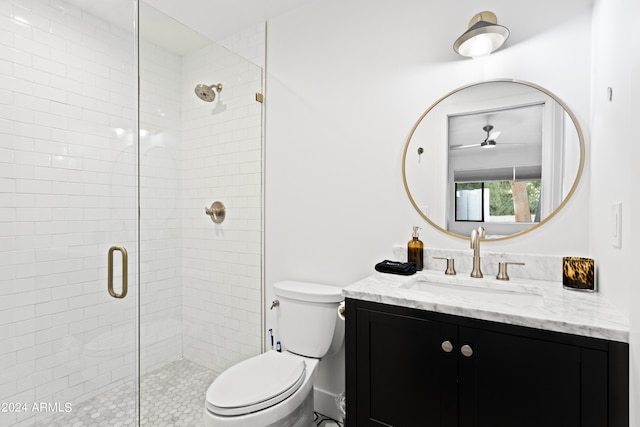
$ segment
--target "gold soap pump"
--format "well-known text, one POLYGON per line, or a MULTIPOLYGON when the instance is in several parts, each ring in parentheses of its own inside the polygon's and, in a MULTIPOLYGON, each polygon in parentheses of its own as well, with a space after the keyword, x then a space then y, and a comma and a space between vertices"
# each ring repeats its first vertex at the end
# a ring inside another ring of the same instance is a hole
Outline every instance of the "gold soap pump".
POLYGON ((408 242, 407 247, 407 261, 412 262, 416 264, 416 270, 423 270, 423 251, 424 247, 423 242, 419 240, 419 236, 418 231, 421 228, 417 226, 413 226, 412 240, 408 242))

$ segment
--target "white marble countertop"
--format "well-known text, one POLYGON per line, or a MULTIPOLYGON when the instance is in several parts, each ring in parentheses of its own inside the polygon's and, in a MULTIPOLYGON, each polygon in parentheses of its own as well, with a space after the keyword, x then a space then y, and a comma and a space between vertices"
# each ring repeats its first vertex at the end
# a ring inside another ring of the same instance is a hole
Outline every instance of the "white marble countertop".
POLYGON ((564 289, 560 282, 513 278, 508 281, 497 281, 494 277, 478 279, 471 278, 467 275, 446 276, 440 271, 425 270, 410 276, 377 273, 342 289, 344 297, 472 318, 623 342, 629 342, 629 327, 627 319, 599 293, 587 293, 564 289))

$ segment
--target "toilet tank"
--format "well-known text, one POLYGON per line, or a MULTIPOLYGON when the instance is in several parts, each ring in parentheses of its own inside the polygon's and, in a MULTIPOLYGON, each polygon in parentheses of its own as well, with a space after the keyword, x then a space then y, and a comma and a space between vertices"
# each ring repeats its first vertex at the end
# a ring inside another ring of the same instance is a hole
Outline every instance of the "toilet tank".
POLYGON ((333 286, 312 283, 292 281, 285 281, 274 284, 275 294, 279 302, 277 314, 278 338, 285 350, 304 356, 318 358, 324 357, 330 351, 334 352, 341 347, 344 336, 344 322, 338 318, 338 308, 343 299, 341 294, 342 288, 333 286))

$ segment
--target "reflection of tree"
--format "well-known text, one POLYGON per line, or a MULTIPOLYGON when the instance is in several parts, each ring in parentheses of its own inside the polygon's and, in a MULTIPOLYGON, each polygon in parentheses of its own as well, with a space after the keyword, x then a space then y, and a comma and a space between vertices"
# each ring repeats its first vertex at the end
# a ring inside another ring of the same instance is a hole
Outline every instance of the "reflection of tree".
POLYGON ((515 218, 515 222, 531 222, 531 212, 529 207, 529 203, 526 183, 522 181, 512 181, 511 185, 513 200, 513 206, 515 218))
POLYGON ((527 190, 528 196, 528 200, 529 206, 533 221, 538 222, 541 220, 535 216, 539 216, 539 210, 541 190, 541 180, 537 180, 533 181, 526 181, 527 190))
POLYGON ((514 207, 511 186, 511 182, 507 181, 493 181, 489 182, 485 182, 485 187, 489 189, 489 207, 491 216, 501 216, 514 215, 514 207))
POLYGON ((531 222, 539 203, 540 189, 540 180, 534 181, 492 181, 484 183, 485 188, 489 189, 490 199, 489 207, 491 216, 516 216, 516 222, 531 222))

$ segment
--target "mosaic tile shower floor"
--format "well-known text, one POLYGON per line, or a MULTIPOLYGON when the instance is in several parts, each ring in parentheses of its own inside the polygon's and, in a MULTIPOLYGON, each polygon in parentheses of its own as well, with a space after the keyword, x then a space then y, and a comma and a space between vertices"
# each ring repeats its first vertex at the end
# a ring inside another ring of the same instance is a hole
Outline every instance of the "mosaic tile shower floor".
MULTIPOLYGON (((171 363, 160 369, 143 376, 141 382, 141 426, 156 427, 200 426, 203 407, 203 401, 207 388, 216 376, 214 372, 186 360, 180 360, 171 363)), ((135 409, 136 405, 134 385, 129 383, 80 404, 70 413, 50 419, 37 425, 56 427, 110 427, 135 426, 137 422, 135 409)))
MULTIPOLYGON (((158 370, 143 376, 141 382, 141 402, 140 425, 144 427, 200 427, 202 423, 203 400, 207 389, 216 376, 213 371, 183 359, 173 362, 158 370)), ((37 424, 43 427, 113 427, 136 426, 136 405, 134 384, 128 383, 108 392, 88 400, 75 407, 72 413, 59 415, 37 424)), ((320 427, 342 426, 332 420, 319 415, 315 422, 320 427)))

